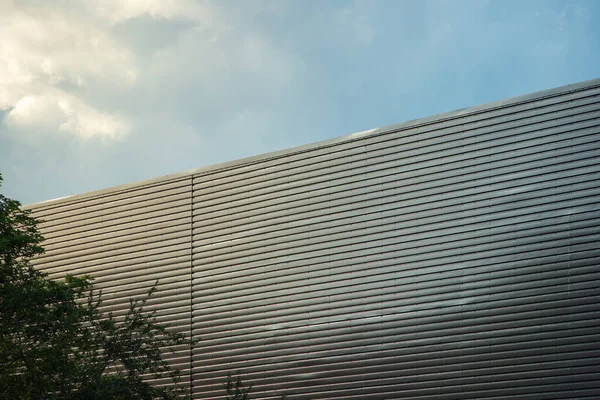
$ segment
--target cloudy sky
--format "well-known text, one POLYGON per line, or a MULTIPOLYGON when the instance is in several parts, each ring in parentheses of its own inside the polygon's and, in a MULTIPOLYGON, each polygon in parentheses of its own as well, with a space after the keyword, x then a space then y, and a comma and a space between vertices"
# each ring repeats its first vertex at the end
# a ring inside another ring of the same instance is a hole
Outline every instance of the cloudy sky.
POLYGON ((26 204, 154 177, 331 138, 456 109, 600 77, 600 1, 507 0, 439 1, 326 1, 242 0, 238 1, 166 0, 0 0, 0 173, 4 175, 3 193, 26 204))

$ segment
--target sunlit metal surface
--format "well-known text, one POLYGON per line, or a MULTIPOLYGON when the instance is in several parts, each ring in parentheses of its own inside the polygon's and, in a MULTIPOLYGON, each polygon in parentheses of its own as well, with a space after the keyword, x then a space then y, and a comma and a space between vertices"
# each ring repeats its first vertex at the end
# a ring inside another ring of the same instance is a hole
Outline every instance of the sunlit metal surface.
POLYGON ((193 350, 180 349, 171 361, 183 369, 197 399, 223 398, 222 382, 228 371, 240 371, 258 398, 275 398, 284 392, 294 399, 567 399, 600 398, 600 267, 598 262, 600 227, 600 79, 535 94, 222 165, 31 206, 42 219, 47 251, 35 264, 56 279, 68 272, 94 275, 105 296, 107 310, 124 313, 128 296, 141 294, 159 278, 160 293, 153 302, 162 320, 179 330, 203 339, 193 350))

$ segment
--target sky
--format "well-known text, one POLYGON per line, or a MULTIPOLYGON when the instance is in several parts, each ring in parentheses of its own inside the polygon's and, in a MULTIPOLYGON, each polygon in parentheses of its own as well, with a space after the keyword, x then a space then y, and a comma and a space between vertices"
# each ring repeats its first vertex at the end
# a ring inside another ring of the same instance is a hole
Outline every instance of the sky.
POLYGON ((4 178, 2 193, 26 204, 91 191, 342 136, 357 132, 600 77, 600 1, 592 0, 453 0, 375 1, 197 0, 0 0, 0 173, 4 178))

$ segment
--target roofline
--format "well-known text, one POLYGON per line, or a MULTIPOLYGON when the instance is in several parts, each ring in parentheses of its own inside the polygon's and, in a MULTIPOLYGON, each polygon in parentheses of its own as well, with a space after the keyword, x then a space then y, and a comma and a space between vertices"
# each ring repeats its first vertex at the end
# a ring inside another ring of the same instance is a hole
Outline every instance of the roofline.
POLYGON ((357 140, 367 137, 415 127, 466 116, 494 109, 545 98, 600 86, 600 78, 580 82, 488 103, 433 115, 379 128, 371 129, 322 141, 312 143, 235 160, 157 177, 84 193, 67 196, 26 205, 24 208, 31 209, 50 206, 86 198, 97 197, 107 194, 126 190, 135 187, 140 187, 173 180, 178 180, 201 173, 227 169, 234 167, 275 159, 316 149, 336 145, 340 143, 357 140))

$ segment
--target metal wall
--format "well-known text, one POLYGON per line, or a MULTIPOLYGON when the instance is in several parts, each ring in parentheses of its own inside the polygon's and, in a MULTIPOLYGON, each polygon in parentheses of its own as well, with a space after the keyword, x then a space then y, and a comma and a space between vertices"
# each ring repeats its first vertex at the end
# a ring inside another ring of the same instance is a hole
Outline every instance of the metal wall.
MULTIPOLYGON (((47 254, 35 263, 58 278, 67 271, 94 274, 117 310, 128 296, 144 290, 158 277, 162 290, 156 302, 165 321, 202 339, 191 353, 193 398, 223 398, 222 382, 227 371, 241 371, 258 399, 285 393, 293 399, 514 399, 600 399, 600 267, 598 263, 600 226, 600 79, 333 140, 105 191, 32 206, 45 223, 47 254)), ((184 349, 174 361, 189 369, 189 350, 184 349)))
MULTIPOLYGON (((190 263, 191 249, 191 177, 176 179, 88 196, 84 195, 71 199, 34 205, 35 216, 45 221, 39 226, 45 238, 43 245, 46 251, 44 255, 33 260, 35 266, 48 272, 51 278, 62 279, 68 273, 79 275, 89 274, 95 278, 95 288, 102 291, 103 311, 112 312, 118 317, 127 314, 130 298, 141 298, 159 280, 158 291, 148 303, 148 310, 156 309, 158 321, 173 324, 173 330, 190 335, 191 279, 190 263)), ((168 355, 174 367, 181 368, 184 376, 189 378, 190 368, 190 350, 188 346, 168 355)))

